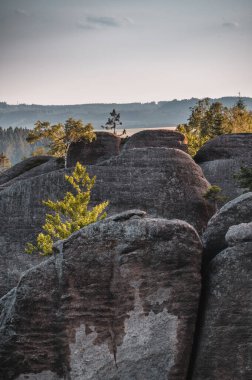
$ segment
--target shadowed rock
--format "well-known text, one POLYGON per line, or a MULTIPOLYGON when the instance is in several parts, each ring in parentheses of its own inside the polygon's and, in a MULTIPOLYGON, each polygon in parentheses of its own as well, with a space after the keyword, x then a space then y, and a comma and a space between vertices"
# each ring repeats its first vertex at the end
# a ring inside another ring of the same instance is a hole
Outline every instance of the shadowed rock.
POLYGON ((203 235, 204 252, 204 256, 207 262, 212 259, 216 254, 222 250, 227 247, 227 243, 225 239, 225 236, 229 228, 230 227, 239 223, 247 223, 251 222, 252 218, 252 192, 244 194, 226 204, 212 217, 208 223, 206 230, 203 235))
POLYGON ((226 236, 227 243, 232 245, 219 253, 209 264, 204 293, 204 312, 201 320, 196 358, 192 380, 217 380, 221 379, 226 380, 234 379, 245 380, 252 378, 252 363, 251 358, 252 336, 252 311, 251 307, 252 293, 252 265, 251 261, 252 247, 252 233, 251 224, 242 224, 230 227, 226 236))
POLYGON ((67 167, 71 167, 75 166, 78 161, 84 165, 92 165, 103 160, 105 160, 120 153, 121 138, 111 133, 107 132, 96 132, 96 140, 89 142, 81 141, 71 144, 68 151, 67 160, 67 167))
POLYGON ((52 157, 50 156, 35 156, 24 160, 10 168, 0 175, 0 185, 10 181, 11 180, 24 174, 38 166, 40 166, 45 163, 52 159, 52 157))
POLYGON ((207 142, 198 152, 194 158, 196 162, 200 165, 206 178, 211 184, 220 186, 224 193, 229 199, 233 199, 242 194, 243 189, 239 188, 237 180, 234 179, 234 175, 240 171, 241 166, 252 166, 252 133, 243 134, 232 134, 219 136, 207 142))
POLYGON ((0 345, 1 378, 7 380, 28 378, 37 380, 70 378, 76 380, 114 380, 143 379, 148 380, 185 379, 188 365, 200 290, 201 243, 197 234, 191 226, 183 221, 145 218, 142 211, 131 211, 84 228, 56 246, 59 253, 41 264, 24 273, 17 287, 10 292, 1 300, 0 345))
MULTIPOLYGON (((201 170, 187 154, 178 149, 153 148, 126 150, 120 155, 96 165, 92 165, 87 168, 91 176, 96 175, 97 177, 91 200, 93 205, 109 199, 108 215, 124 211, 130 208, 141 208, 149 214, 156 217, 177 218, 184 220, 193 225, 201 233, 214 211, 213 207, 202 197, 209 185, 203 176, 201 170)), ((43 225, 45 214, 48 210, 42 205, 42 200, 50 199, 54 200, 61 199, 67 190, 73 190, 64 179, 65 170, 60 170, 17 182, 0 192, 0 216, 1 220, 0 229, 0 292, 1 296, 15 286, 19 278, 20 273, 36 263, 38 258, 23 254, 25 243, 33 240, 43 225)))
POLYGON ((187 146, 185 143, 185 139, 184 135, 179 132, 159 129, 157 130, 146 130, 136 133, 129 138, 125 144, 123 150, 129 149, 138 148, 154 147, 177 148, 187 152, 187 146))

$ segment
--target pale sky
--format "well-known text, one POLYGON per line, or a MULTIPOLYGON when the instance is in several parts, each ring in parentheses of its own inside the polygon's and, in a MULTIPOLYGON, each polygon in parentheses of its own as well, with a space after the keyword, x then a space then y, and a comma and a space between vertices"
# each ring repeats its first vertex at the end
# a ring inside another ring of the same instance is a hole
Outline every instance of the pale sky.
POLYGON ((21 103, 52 104, 116 103, 142 102, 202 97, 236 96, 240 91, 242 96, 252 96, 252 0, 0 0, 0 101, 6 101, 11 104, 21 103))

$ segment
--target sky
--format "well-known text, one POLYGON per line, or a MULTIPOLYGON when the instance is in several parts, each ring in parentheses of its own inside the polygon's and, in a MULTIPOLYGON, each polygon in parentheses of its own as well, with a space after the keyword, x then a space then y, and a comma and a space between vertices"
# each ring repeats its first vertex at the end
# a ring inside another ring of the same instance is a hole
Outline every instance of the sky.
POLYGON ((0 0, 0 101, 5 101, 10 104, 24 103, 31 104, 62 104, 147 102, 164 100, 230 96, 252 96, 252 0, 0 0))

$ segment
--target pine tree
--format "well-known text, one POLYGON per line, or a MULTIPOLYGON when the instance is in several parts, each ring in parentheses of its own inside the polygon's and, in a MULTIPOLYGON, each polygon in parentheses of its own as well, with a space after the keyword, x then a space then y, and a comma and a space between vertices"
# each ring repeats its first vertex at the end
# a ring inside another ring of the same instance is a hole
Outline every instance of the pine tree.
POLYGON ((105 209, 108 205, 108 200, 95 206, 89 210, 88 208, 90 201, 91 191, 95 183, 96 177, 90 178, 86 170, 86 168, 79 163, 77 163, 71 176, 65 176, 66 180, 73 186, 75 193, 67 192, 64 198, 61 200, 54 202, 50 200, 44 201, 42 203, 51 210, 51 213, 46 214, 45 224, 41 227, 44 231, 37 236, 36 245, 29 243, 26 244, 25 252, 29 254, 36 252, 42 255, 48 255, 52 253, 53 247, 53 243, 57 240, 66 238, 76 231, 88 225, 106 217, 105 209))
POLYGON ((48 154, 57 157, 65 157, 65 168, 67 165, 67 154, 69 147, 72 142, 76 142, 82 139, 86 140, 90 142, 96 138, 93 128, 91 124, 84 125, 82 121, 69 118, 64 124, 60 123, 52 125, 48 122, 36 121, 34 130, 30 131, 26 140, 31 144, 41 140, 45 140, 49 141, 49 149, 48 154))

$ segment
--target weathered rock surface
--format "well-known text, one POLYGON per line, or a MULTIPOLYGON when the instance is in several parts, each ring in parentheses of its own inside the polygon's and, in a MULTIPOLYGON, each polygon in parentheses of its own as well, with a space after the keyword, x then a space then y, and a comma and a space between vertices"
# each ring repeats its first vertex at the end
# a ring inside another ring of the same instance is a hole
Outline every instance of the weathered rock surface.
POLYGON ((124 150, 129 149, 137 148, 156 147, 175 148, 180 149, 187 152, 187 146, 185 143, 185 139, 184 135, 179 132, 159 129, 157 130, 146 130, 136 133, 129 138, 125 144, 123 148, 124 150))
POLYGON ((1 185, 7 182, 28 172, 36 167, 48 162, 48 161, 52 159, 52 157, 50 156, 34 156, 36 157, 31 157, 27 159, 26 159, 10 168, 0 175, 0 185, 1 185))
POLYGON ((252 166, 252 134, 243 134, 232 134, 219 136, 207 142, 198 152, 195 157, 195 161, 200 165, 206 178, 211 184, 220 186, 224 193, 229 199, 233 199, 242 194, 244 189, 239 188, 238 183, 234 178, 234 174, 239 172, 241 166, 252 166))
POLYGON ((250 223, 231 227, 226 235, 228 243, 230 246, 216 256, 209 264, 204 293, 204 313, 202 317, 201 326, 199 334, 196 358, 192 380, 228 380, 232 379, 247 380, 252 378, 252 310, 251 306, 252 296, 252 263, 251 259, 252 251, 252 236, 250 223))
POLYGON ((224 205, 210 220, 205 231, 203 235, 203 242, 205 250, 204 255, 207 261, 211 260, 216 254, 227 247, 227 243, 225 239, 225 236, 228 230, 231 226, 236 225, 240 223, 248 223, 252 221, 252 192, 250 192, 240 196, 224 205))
POLYGON ((198 235, 190 225, 183 221, 145 218, 143 212, 134 210, 91 225, 75 233, 67 240, 58 244, 57 248, 60 252, 53 257, 24 273, 17 287, 11 291, 1 300, 0 345, 1 378, 7 380, 17 379, 56 380, 61 379, 86 380, 171 379, 186 379, 200 289, 201 244, 198 235))
MULTIPOLYGON (((186 221, 194 226, 201 233, 214 211, 213 206, 206 202, 203 195, 209 185, 203 176, 201 170, 187 154, 178 149, 154 148, 126 150, 120 155, 96 165, 89 166, 88 171, 91 176, 96 175, 97 179, 92 196, 92 204, 107 200, 111 201, 108 210, 109 215, 132 208, 140 208, 146 211, 150 215, 157 217, 172 218, 178 218, 186 221)), ((41 229, 47 209, 42 205, 42 201, 49 198, 54 200, 62 198, 65 192, 70 189, 64 178, 65 170, 59 170, 17 182, 0 192, 0 292, 1 297, 16 285, 21 272, 27 269, 36 263, 38 259, 32 256, 23 255, 25 243, 33 240, 41 229)))
MULTIPOLYGON (((47 161, 41 164, 26 170, 21 174, 14 177, 10 180, 5 182, 1 185, 0 186, 0 191, 16 182, 21 180, 30 178, 44 174, 46 174, 53 171, 58 170, 64 167, 64 160, 61 158, 57 158, 49 157, 51 158, 47 161)), ((15 165, 13 168, 15 172, 15 165)))
POLYGON ((96 140, 90 143, 89 142, 81 141, 74 143, 70 145, 67 157, 67 167, 71 167, 75 166, 78 161, 84 165, 92 165, 103 160, 105 160, 120 153, 121 138, 111 133, 107 132, 96 132, 96 140))
POLYGON ((197 153, 195 157, 195 162, 199 163, 217 160, 222 159, 233 159, 242 158, 246 159, 249 155, 252 159, 252 133, 242 133, 238 134, 225 134, 214 138, 208 141, 197 153))

